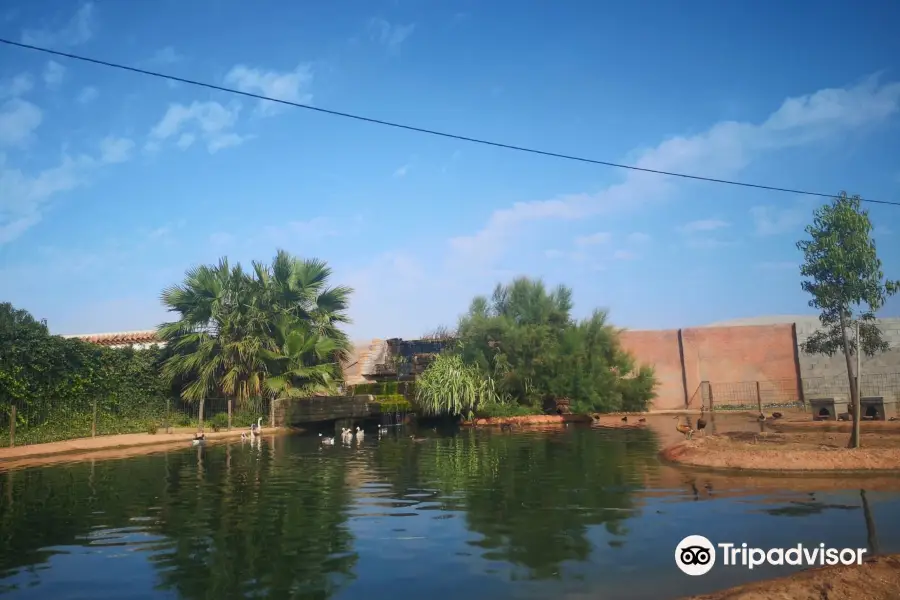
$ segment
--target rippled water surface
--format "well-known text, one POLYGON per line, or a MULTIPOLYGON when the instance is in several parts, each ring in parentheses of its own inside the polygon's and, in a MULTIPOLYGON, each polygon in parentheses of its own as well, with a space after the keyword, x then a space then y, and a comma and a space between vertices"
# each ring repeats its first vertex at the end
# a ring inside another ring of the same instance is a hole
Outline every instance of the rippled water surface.
POLYGON ((667 599, 712 590, 783 573, 776 569, 714 569, 708 576, 689 578, 675 568, 674 546, 689 533, 763 547, 824 543, 837 547, 875 546, 883 552, 900 552, 900 487, 860 480, 856 489, 837 490, 833 480, 736 478, 693 472, 662 465, 655 459, 664 429, 621 431, 573 427, 531 432, 463 431, 456 433, 418 432, 426 441, 414 442, 398 429, 380 440, 374 431, 350 447, 322 447, 313 435, 264 438, 258 448, 238 442, 122 460, 0 472, 0 594, 13 598, 66 600, 80 598, 395 598, 398 594, 421 596, 429 600, 531 598, 667 599))

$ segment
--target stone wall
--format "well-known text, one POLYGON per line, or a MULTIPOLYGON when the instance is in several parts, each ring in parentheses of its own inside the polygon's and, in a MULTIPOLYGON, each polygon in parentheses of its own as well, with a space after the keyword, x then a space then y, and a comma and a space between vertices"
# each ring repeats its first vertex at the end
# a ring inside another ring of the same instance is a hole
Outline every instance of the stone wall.
POLYGON ((380 414, 381 405, 374 401, 374 397, 370 395, 358 395, 342 397, 321 397, 281 400, 277 402, 274 411, 275 426, 295 426, 307 423, 346 419, 364 419, 380 414))

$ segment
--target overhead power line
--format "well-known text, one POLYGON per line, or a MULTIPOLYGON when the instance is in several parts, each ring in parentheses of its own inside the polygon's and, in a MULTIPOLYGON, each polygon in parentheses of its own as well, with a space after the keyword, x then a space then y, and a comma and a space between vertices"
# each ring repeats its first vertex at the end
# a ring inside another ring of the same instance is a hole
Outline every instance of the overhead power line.
MULTIPOLYGON (((7 45, 112 68, 183 83, 190 85, 276 103, 334 116, 466 142, 532 154, 597 165, 687 179, 742 187, 825 198, 831 198, 836 195, 812 191, 795 189, 674 172, 653 169, 623 164, 509 144, 403 124, 266 96, 236 89, 125 65, 22 43, 0 38, 0 42, 7 45)), ((900 202, 870 199, 861 199, 862 202, 887 205, 900 206, 900 202)))

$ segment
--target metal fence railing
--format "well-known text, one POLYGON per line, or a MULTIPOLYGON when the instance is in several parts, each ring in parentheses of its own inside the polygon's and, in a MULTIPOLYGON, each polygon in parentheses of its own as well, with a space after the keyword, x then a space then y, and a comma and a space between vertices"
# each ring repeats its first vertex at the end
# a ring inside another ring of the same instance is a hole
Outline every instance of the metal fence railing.
MULTIPOLYGON (((48 401, 31 401, 0 404, 0 447, 28 445, 99 436, 136 433, 154 434, 176 429, 199 428, 200 406, 198 402, 186 402, 179 399, 157 398, 141 403, 120 402, 113 398, 75 403, 67 403, 48 401)), ((230 423, 231 428, 245 428, 262 417, 263 424, 269 424, 273 417, 271 401, 265 397, 232 404, 230 423)), ((204 430, 223 430, 229 428, 229 401, 223 398, 213 398, 204 401, 204 430)))
MULTIPOLYGON (((809 398, 839 396, 849 397, 850 388, 848 377, 844 376, 810 377, 800 380, 794 379, 734 382, 718 382, 702 381, 690 398, 688 407, 697 408, 702 406, 707 410, 725 411, 730 410, 757 410, 761 411, 765 408, 792 407, 805 408, 805 403, 809 398)), ((862 374, 860 381, 861 396, 882 396, 900 401, 900 373, 886 374, 862 374)))

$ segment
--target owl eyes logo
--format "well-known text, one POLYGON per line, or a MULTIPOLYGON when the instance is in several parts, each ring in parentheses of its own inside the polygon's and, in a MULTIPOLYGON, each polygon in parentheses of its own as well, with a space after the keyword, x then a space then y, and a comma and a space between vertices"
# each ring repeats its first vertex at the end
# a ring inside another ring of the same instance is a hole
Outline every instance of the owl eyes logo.
POLYGON ((707 538, 697 535, 692 535, 683 539, 677 546, 675 552, 675 562, 681 571, 690 576, 699 576, 708 573, 715 564, 716 559, 714 546, 707 538))

